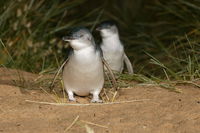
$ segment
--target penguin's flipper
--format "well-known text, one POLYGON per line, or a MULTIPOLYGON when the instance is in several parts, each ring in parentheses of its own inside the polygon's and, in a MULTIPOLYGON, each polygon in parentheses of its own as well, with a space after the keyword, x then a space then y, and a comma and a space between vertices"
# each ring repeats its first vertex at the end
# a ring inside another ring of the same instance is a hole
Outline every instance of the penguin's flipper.
POLYGON ((68 62, 69 58, 65 60, 61 66, 57 71, 55 75, 54 76, 53 80, 50 86, 50 92, 54 91, 53 90, 55 81, 63 68, 67 62, 68 62))
POLYGON ((129 59, 125 53, 124 54, 124 60, 127 67, 128 71, 129 74, 133 74, 133 68, 131 63, 129 59))
POLYGON ((118 89, 117 82, 112 70, 111 69, 105 59, 102 57, 102 61, 105 66, 110 74, 112 79, 113 85, 113 86, 117 92, 118 89))

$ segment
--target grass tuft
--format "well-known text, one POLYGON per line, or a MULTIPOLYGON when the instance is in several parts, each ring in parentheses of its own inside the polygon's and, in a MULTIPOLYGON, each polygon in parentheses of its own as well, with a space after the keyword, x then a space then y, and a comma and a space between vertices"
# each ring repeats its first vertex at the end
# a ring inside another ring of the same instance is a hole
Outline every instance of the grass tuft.
MULTIPOLYGON (((200 78, 200 13, 200 1, 196 0, 176 0, 178 1, 170 0, 167 1, 159 0, 148 1, 144 0, 126 0, 122 2, 119 0, 105 0, 99 1, 83 0, 69 1, 53 0, 15 0, 0 1, 0 65, 6 67, 20 69, 35 73, 46 74, 51 74, 66 60, 67 50, 68 45, 61 40, 62 36, 66 34, 67 30, 80 25, 89 27, 93 31, 95 38, 99 39, 94 30, 96 24, 104 20, 109 19, 115 20, 118 24, 121 39, 125 46, 125 49, 134 66, 135 74, 130 76, 125 74, 119 75, 118 83, 120 87, 130 86, 132 81, 136 81, 142 83, 149 83, 158 84, 171 82, 175 80, 182 81, 189 81, 193 83, 200 78)), ((20 85, 27 88, 22 78, 20 85)), ((171 85, 163 86, 167 88, 173 88, 171 85)), ((40 83, 39 79, 37 84, 43 84, 43 79, 40 83)))

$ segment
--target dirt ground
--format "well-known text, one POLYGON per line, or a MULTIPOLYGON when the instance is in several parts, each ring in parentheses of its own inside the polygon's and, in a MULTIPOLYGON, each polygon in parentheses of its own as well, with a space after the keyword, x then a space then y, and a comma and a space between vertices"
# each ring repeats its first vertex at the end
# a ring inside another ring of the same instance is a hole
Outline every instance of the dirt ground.
MULTIPOLYGON (((130 88, 121 88, 119 92, 120 96, 115 101, 119 102, 135 100, 140 100, 142 101, 134 101, 127 103, 109 104, 81 106, 52 105, 28 102, 27 100, 42 102, 55 102, 48 94, 43 91, 35 90, 29 90, 23 91, 18 87, 12 84, 14 79, 18 78, 17 74, 21 74, 27 79, 32 80, 36 79, 38 75, 21 71, 17 72, 14 70, 2 68, 0 70, 0 133, 62 133, 66 132, 73 133, 86 133, 85 125, 89 125, 87 126, 96 133, 200 133, 200 89, 196 87, 183 85, 181 86, 176 86, 180 89, 181 93, 175 93, 159 87, 153 86, 146 86, 136 85, 130 88), (74 123, 68 131, 67 128, 74 122, 74 123), (142 100, 143 99, 149 99, 147 100, 142 100)), ((78 100, 79 103, 89 103, 89 98, 79 97, 78 100)))

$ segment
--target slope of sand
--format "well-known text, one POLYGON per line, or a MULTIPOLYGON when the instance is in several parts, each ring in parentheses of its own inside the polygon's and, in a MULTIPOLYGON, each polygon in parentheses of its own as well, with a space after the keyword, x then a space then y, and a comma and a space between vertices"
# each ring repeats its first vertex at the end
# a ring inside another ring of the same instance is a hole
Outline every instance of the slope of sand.
MULTIPOLYGON (((120 97, 115 101, 128 101, 138 99, 149 99, 149 100, 137 102, 125 103, 107 105, 85 106, 60 106, 26 102, 28 100, 43 102, 55 102, 52 98, 43 91, 35 90, 29 90, 23 91, 18 87, 14 86, 13 79, 17 77, 13 76, 14 70, 2 68, 0 70, 0 133, 64 133, 66 128, 79 116, 78 120, 75 123, 67 132, 74 133, 86 133, 85 124, 89 122, 88 126, 96 133, 200 133, 200 89, 192 86, 178 86, 182 93, 169 92, 169 91, 158 87, 150 86, 135 86, 131 88, 122 88, 120 91, 120 97)), ((34 80, 38 75, 33 74, 21 71, 18 71, 27 79, 34 80)), ((79 103, 88 103, 90 99, 82 97, 78 99, 79 103)))

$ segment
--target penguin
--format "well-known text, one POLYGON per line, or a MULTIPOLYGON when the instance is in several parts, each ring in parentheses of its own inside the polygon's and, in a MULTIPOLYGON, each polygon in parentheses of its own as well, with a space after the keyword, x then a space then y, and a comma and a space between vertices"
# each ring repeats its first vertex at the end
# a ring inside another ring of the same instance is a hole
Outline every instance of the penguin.
POLYGON ((92 102, 102 103, 102 100, 100 100, 99 95, 103 87, 104 83, 104 70, 102 58, 103 57, 101 49, 96 45, 93 37, 91 33, 87 28, 83 27, 79 27, 72 30, 69 35, 63 37, 63 40, 69 42, 69 44, 71 48, 70 52, 68 56, 68 60, 65 63, 63 69, 62 78, 67 94, 68 92, 68 97, 70 101, 76 101, 74 94, 78 95, 79 96, 86 96, 90 94, 94 95, 91 101, 92 102))
POLYGON ((133 68, 131 63, 124 50, 124 47, 120 39, 120 38, 119 34, 118 29, 115 23, 111 21, 104 21, 97 26, 96 30, 99 31, 102 38, 102 42, 100 46, 103 52, 103 56, 106 61, 110 67, 113 71, 118 73, 122 73, 122 72, 124 68, 124 63, 126 64, 128 71, 129 74, 133 74, 133 68))

